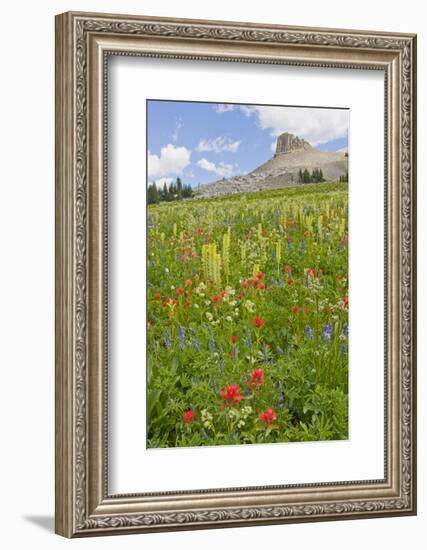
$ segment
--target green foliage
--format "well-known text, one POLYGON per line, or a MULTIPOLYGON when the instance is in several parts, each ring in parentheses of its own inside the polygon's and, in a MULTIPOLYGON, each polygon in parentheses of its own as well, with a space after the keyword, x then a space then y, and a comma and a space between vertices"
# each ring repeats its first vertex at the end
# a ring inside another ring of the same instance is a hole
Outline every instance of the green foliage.
POLYGON ((165 181, 163 187, 159 192, 155 181, 148 185, 147 192, 147 200, 148 204, 156 204, 163 201, 170 202, 193 197, 194 194, 191 185, 183 185, 181 180, 178 176, 175 183, 171 183, 168 187, 165 181))
POLYGON ((317 183, 292 188, 209 199, 153 204, 148 208, 148 283, 147 382, 148 447, 164 447, 333 440, 348 438, 348 286, 348 200, 346 184, 317 183), (236 384, 238 389, 237 398, 227 399, 227 387, 236 384))

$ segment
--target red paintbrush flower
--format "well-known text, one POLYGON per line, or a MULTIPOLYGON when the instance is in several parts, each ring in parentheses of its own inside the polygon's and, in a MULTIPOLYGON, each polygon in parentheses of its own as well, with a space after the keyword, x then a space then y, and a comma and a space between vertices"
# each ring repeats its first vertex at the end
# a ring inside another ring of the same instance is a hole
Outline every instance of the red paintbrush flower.
POLYGON ((250 376, 250 380, 246 382, 245 383, 253 389, 255 389, 260 386, 264 384, 265 378, 264 372, 262 368, 257 368, 252 372, 250 376))
POLYGON ((238 340, 238 337, 236 335, 232 335, 230 338, 231 342, 234 344, 236 344, 238 340))
POLYGON ((239 389, 237 384, 230 384, 225 387, 225 389, 220 391, 219 394, 226 402, 228 404, 237 404, 244 398, 239 389))
POLYGON ((275 422, 275 421, 277 417, 276 413, 273 408, 269 408, 259 415, 259 418, 264 424, 269 425, 275 422))
POLYGON ((221 301, 221 297, 218 295, 212 295, 211 297, 211 301, 216 304, 219 304, 221 301))
POLYGON ((300 309, 298 305, 294 305, 292 308, 292 310, 294 313, 298 313, 300 309))
POLYGON ((260 328, 265 325, 265 321, 264 319, 260 317, 256 317, 253 321, 253 323, 254 327, 259 328, 260 328))
POLYGON ((264 273, 260 271, 260 273, 259 271, 256 275, 256 278, 259 280, 263 278, 264 277, 264 273))
POLYGON ((187 410, 189 411, 185 411, 182 415, 183 421, 188 424, 193 422, 194 418, 194 414, 192 410, 187 410))

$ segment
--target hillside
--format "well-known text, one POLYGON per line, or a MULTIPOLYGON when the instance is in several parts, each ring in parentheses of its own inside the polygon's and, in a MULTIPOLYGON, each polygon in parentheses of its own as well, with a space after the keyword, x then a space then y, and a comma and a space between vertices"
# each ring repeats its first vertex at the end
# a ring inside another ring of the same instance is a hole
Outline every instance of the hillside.
POLYGON ((277 138, 276 151, 273 157, 248 174, 220 180, 201 186, 195 191, 196 196, 203 197, 211 197, 246 192, 252 192, 277 188, 293 185, 298 185, 298 173, 306 169, 311 173, 313 169, 321 169, 325 181, 338 181, 340 177, 345 175, 348 170, 348 155, 347 151, 328 152, 320 151, 303 139, 288 133, 283 133, 277 138))

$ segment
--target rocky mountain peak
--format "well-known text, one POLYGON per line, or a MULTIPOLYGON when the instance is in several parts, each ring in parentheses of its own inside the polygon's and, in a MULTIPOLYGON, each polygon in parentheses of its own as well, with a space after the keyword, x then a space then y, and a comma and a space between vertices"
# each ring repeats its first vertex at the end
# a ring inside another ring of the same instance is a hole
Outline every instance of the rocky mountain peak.
POLYGON ((304 139, 294 135, 287 132, 285 132, 278 136, 277 140, 276 149, 276 155, 284 153, 289 153, 295 151, 311 150, 312 146, 304 139))

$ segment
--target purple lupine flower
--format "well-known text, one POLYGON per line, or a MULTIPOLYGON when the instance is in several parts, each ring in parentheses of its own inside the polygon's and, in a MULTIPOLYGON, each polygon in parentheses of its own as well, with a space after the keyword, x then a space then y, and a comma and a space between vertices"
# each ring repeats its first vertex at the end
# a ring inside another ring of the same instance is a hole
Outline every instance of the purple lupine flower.
POLYGON ((216 347, 215 342, 212 331, 210 329, 209 331, 209 341, 210 351, 213 353, 217 352, 216 351, 216 347))
POLYGON ((324 326, 323 333, 323 337, 325 341, 330 341, 332 336, 332 333, 333 329, 331 324, 327 324, 324 326))
POLYGON ((283 279, 280 277, 278 280, 278 287, 281 288, 283 287, 284 283, 283 279))
POLYGON ((224 372, 224 361, 222 357, 221 358, 219 362, 219 365, 220 371, 223 376, 224 372))
POLYGON ((312 329, 308 324, 305 328, 305 335, 308 339, 312 339, 314 338, 314 334, 312 329))
POLYGON ((282 383, 283 382, 279 381, 278 386, 278 407, 281 408, 284 406, 284 400, 282 383))
POLYGON ((292 245, 291 246, 291 241, 289 240, 287 240, 287 248, 290 249, 292 245))
POLYGON ((281 347, 280 346, 276 346, 276 349, 275 350, 277 354, 281 355, 285 354, 284 353, 281 347))
POLYGON ((165 347, 168 349, 170 349, 172 345, 171 336, 169 331, 165 331, 163 336, 165 347))
POLYGON ((185 345, 185 331, 181 324, 179 324, 178 327, 178 332, 179 346, 181 351, 184 349, 185 345))
POLYGON ((195 351, 200 351, 200 341, 198 339, 194 338, 193 338, 191 342, 192 346, 197 350, 195 351))
POLYGON ((247 346, 250 351, 252 348, 252 340, 250 330, 248 325, 246 328, 246 334, 247 346))
POLYGON ((347 348, 345 344, 343 344, 341 350, 342 353, 345 354, 347 353, 347 348))
POLYGON ((304 239, 302 239, 301 242, 300 246, 302 250, 305 250, 306 247, 304 239))
POLYGON ((345 325, 344 323, 343 329, 343 333, 347 338, 349 334, 349 327, 347 323, 345 325))

